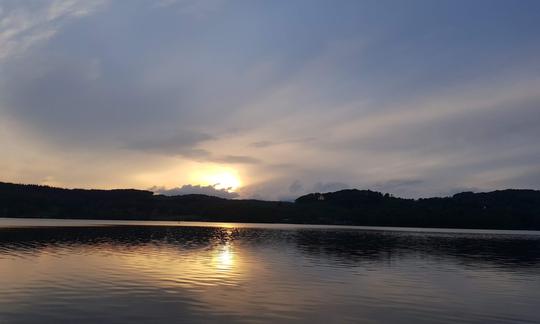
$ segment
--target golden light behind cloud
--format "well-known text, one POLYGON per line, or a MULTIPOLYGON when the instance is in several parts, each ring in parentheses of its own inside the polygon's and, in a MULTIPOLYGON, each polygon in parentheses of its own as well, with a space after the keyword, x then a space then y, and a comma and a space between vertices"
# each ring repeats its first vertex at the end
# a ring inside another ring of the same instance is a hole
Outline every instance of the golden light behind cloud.
POLYGON ((206 186, 213 186, 217 189, 224 189, 230 191, 234 191, 242 186, 242 182, 236 170, 230 168, 219 166, 215 166, 207 168, 201 169, 193 172, 192 177, 194 183, 206 186))

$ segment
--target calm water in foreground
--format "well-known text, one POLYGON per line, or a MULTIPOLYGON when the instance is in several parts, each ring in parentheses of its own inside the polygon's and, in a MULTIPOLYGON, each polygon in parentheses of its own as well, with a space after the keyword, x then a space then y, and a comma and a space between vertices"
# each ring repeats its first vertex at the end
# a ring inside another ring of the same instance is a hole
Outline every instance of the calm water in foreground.
POLYGON ((137 321, 153 323, 176 322, 285 322, 482 323, 540 323, 540 232, 378 229, 353 227, 195 223, 73 221, 0 219, 0 323, 116 323, 137 321))

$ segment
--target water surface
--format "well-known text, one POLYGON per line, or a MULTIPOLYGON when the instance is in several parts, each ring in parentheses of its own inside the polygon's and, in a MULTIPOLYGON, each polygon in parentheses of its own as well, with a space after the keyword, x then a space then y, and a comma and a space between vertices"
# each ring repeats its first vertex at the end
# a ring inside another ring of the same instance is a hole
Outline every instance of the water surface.
POLYGON ((520 323, 540 323, 540 232, 512 231, 376 228, 332 226, 108 221, 0 219, 0 323, 94 323, 149 322, 324 322, 421 323, 520 323))

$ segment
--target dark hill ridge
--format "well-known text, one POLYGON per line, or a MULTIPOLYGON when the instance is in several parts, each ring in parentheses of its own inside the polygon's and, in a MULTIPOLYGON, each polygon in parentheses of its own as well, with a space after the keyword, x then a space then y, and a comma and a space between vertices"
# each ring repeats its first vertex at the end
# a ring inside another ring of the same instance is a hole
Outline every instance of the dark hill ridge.
POLYGON ((155 195, 149 191, 129 189, 109 190, 60 189, 46 186, 0 183, 0 217, 57 218, 164 220, 182 220, 283 223, 338 224, 381 226, 442 227, 469 228, 525 229, 540 230, 540 191, 530 190, 505 190, 482 193, 462 192, 451 197, 414 199, 404 199, 374 191, 353 189, 326 193, 313 193, 299 197, 294 203, 286 202, 251 200, 232 200, 202 195, 167 196, 155 195))

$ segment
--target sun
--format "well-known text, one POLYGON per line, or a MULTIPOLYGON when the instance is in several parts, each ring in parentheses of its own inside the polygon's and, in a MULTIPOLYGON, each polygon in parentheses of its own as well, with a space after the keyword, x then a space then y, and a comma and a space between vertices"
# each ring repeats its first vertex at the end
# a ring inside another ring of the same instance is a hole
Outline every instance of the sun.
POLYGON ((214 186, 217 189, 224 190, 233 191, 241 186, 241 182, 237 175, 231 172, 220 172, 216 173, 206 174, 204 181, 210 185, 214 186))
POLYGON ((228 167, 216 165, 205 165, 198 167, 189 174, 189 181, 192 183, 204 186, 210 186, 216 189, 231 192, 235 191, 243 186, 243 182, 239 174, 238 170, 228 167))

